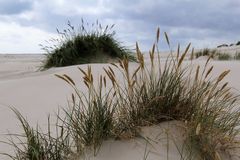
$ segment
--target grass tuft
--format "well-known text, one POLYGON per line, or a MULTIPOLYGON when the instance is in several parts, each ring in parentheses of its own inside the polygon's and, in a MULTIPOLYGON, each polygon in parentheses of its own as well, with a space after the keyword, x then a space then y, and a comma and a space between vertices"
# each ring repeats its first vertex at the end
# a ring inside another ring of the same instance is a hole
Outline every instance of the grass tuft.
MULTIPOLYGON (((77 149, 77 153, 81 153, 87 148, 93 148, 96 155, 98 149, 101 144, 103 140, 111 136, 114 125, 114 120, 113 116, 115 112, 115 105, 112 101, 115 95, 111 95, 111 92, 104 94, 103 91, 106 86, 105 77, 100 76, 99 83, 99 88, 94 85, 93 81, 93 77, 91 71, 91 67, 88 67, 88 70, 85 72, 79 68, 84 75, 83 79, 85 84, 88 89, 87 95, 85 95, 77 89, 74 82, 71 83, 71 85, 76 92, 76 96, 72 95, 73 104, 68 108, 70 109, 65 111, 67 121, 64 121, 64 125, 69 131, 73 139, 74 145, 77 149)), ((65 79, 66 75, 62 76, 57 75, 58 77, 62 77, 68 83, 68 79, 65 79)))
POLYGON ((234 59, 239 60, 240 60, 240 52, 237 52, 234 57, 234 59))
POLYGON ((5 142, 14 148, 15 152, 15 155, 6 154, 2 154, 8 156, 10 159, 15 160, 46 160, 44 159, 51 160, 62 160, 69 159, 71 156, 70 142, 69 135, 62 126, 59 126, 58 122, 55 127, 56 127, 56 137, 51 134, 52 130, 50 124, 50 117, 48 117, 48 129, 47 133, 43 133, 39 131, 41 130, 37 125, 36 129, 32 128, 29 124, 28 122, 21 114, 17 109, 13 108, 11 108, 12 110, 15 114, 21 125, 24 132, 22 135, 13 134, 9 134, 10 137, 9 142, 5 142), (18 142, 15 141, 17 140, 18 142))
POLYGON ((217 57, 218 57, 218 60, 228 60, 232 59, 231 55, 230 55, 227 53, 219 53, 217 57))
POLYGON ((135 59, 133 55, 132 56, 132 51, 121 45, 121 44, 115 37, 115 31, 112 31, 114 25, 102 26, 98 21, 90 26, 90 25, 82 20, 81 26, 77 29, 68 21, 68 28, 61 31, 57 30, 59 37, 55 39, 51 39, 49 42, 49 46, 45 46, 41 45, 43 50, 46 51, 46 59, 42 67, 45 69, 52 67, 57 67, 73 65, 79 64, 94 63, 108 62, 114 59, 122 59, 126 57, 134 61, 135 59))

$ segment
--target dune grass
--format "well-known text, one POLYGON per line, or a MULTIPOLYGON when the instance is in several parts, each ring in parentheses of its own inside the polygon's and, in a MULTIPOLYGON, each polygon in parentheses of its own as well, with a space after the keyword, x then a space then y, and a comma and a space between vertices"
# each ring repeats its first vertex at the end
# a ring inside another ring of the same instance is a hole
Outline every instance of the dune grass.
POLYGON ((66 75, 61 76, 56 74, 56 76, 64 80, 69 84, 70 84, 75 91, 76 95, 72 95, 72 105, 68 110, 64 110, 66 117, 67 121, 63 121, 64 127, 68 129, 70 133, 74 143, 74 147, 77 149, 77 153, 82 153, 86 148, 93 148, 95 155, 97 151, 103 140, 111 136, 112 134, 112 129, 115 123, 114 120, 114 116, 116 104, 113 103, 114 95, 111 95, 111 92, 106 93, 108 94, 103 93, 104 89, 106 86, 106 79, 101 76, 99 80, 99 85, 97 88, 93 83, 93 76, 91 72, 91 68, 89 66, 87 71, 83 71, 80 67, 79 69, 84 75, 83 79, 86 86, 88 88, 87 95, 78 90, 74 82, 71 78, 66 75))
POLYGON ((70 22, 68 22, 68 28, 61 31, 57 30, 59 37, 55 39, 51 39, 49 42, 49 46, 45 46, 41 45, 43 50, 46 51, 46 59, 43 64, 43 68, 57 67, 73 65, 79 64, 94 63, 98 63, 107 62, 114 59, 123 59, 125 56, 131 60, 135 60, 134 56, 132 55, 132 51, 126 47, 122 46, 122 45, 115 37, 115 31, 112 31, 114 25, 108 26, 103 26, 97 21, 91 25, 90 25, 82 20, 82 23, 80 27, 76 29, 72 26, 70 22))
POLYGON ((207 56, 213 59, 220 60, 239 60, 240 58, 240 54, 237 52, 234 56, 230 56, 232 55, 228 53, 223 53, 216 50, 217 49, 211 49, 213 50, 206 48, 205 49, 198 51, 194 53, 194 57, 197 58, 203 56, 207 56))
MULTIPOLYGON (((136 44, 136 48, 138 65, 136 68, 130 68, 130 64, 129 59, 124 58, 117 63, 112 63, 109 67, 104 68, 105 74, 101 75, 98 79, 93 79, 91 67, 86 70, 79 69, 83 76, 82 80, 88 89, 86 95, 78 88, 73 80, 66 74, 56 76, 64 81, 73 88, 72 103, 69 103, 68 109, 64 109, 65 117, 58 117, 62 124, 56 127, 64 130, 71 142, 66 145, 63 136, 55 138, 58 143, 63 144, 74 154, 83 155, 85 150, 93 150, 96 155, 99 148, 104 140, 110 138, 130 138, 138 136, 140 131, 139 127, 157 124, 166 121, 176 120, 184 123, 187 129, 186 142, 191 150, 195 150, 197 155, 203 159, 215 159, 219 157, 219 153, 225 151, 236 140, 236 136, 239 135, 240 115, 239 108, 239 96, 232 93, 231 88, 223 79, 229 72, 229 70, 224 71, 217 77, 212 77, 213 66, 210 66, 210 56, 203 67, 198 66, 194 68, 191 64, 188 65, 184 63, 185 58, 190 48, 190 43, 186 48, 183 54, 180 55, 179 48, 175 58, 172 52, 165 62, 160 60, 158 45, 160 35, 160 31, 158 28, 155 42, 149 54, 150 60, 150 64, 146 64, 144 56, 136 44), (120 73, 122 78, 118 78, 117 73, 120 73)), ((35 143, 27 143, 24 148, 19 150, 16 143, 12 142, 13 146, 18 152, 16 157, 28 155, 32 152, 26 148, 35 147, 35 143)), ((53 140, 44 136, 44 134, 32 129, 30 134, 25 131, 24 136, 32 135, 38 141, 46 140, 47 142, 53 140)), ((29 123, 20 116, 19 120, 24 128, 29 123)), ((170 49, 171 48, 167 34, 165 33, 165 38, 170 49)), ((37 152, 41 152, 41 148, 42 142, 37 147, 37 152)), ((65 148, 58 148, 59 152, 64 153, 65 148)), ((14 113, 20 115, 19 111, 14 113)), ((65 157, 69 154, 63 154, 65 157)))
POLYGON ((240 60, 240 52, 237 52, 234 57, 234 59, 239 60, 240 60))
POLYGON ((217 50, 213 49, 215 50, 212 50, 208 48, 203 48, 205 49, 195 52, 195 57, 197 58, 203 56, 207 56, 213 58, 215 58, 217 50))
POLYGON ((227 53, 219 53, 217 57, 219 61, 220 60, 231 60, 232 59, 231 55, 230 55, 227 53))
POLYGON ((52 130, 50 122, 50 117, 48 117, 48 126, 47 133, 42 133, 40 128, 37 125, 35 129, 29 125, 29 123, 26 118, 24 118, 20 112, 16 109, 15 108, 11 108, 17 117, 17 118, 21 125, 24 132, 24 133, 20 135, 16 134, 9 134, 10 137, 9 142, 3 142, 8 144, 15 149, 14 150, 15 155, 11 155, 7 153, 3 153, 3 155, 5 155, 11 159, 14 160, 64 160, 68 159, 72 156, 70 140, 68 132, 61 125, 60 127, 58 121, 55 125, 57 134, 54 136, 51 134, 52 130))

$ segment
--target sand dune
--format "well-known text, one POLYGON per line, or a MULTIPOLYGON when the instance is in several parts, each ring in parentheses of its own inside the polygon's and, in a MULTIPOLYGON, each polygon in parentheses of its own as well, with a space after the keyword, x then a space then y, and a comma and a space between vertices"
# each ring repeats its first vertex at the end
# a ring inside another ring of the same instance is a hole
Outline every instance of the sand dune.
MULTIPOLYGON (((41 64, 42 56, 38 55, 1 55, 0 58, 0 140, 6 140, 4 134, 8 133, 8 131, 12 133, 20 133, 19 125, 14 115, 10 110, 9 107, 15 107, 33 124, 37 123, 44 126, 47 122, 47 116, 49 113, 54 114, 59 107, 66 107, 68 99, 73 90, 64 82, 55 76, 53 74, 68 74, 76 81, 78 86, 83 88, 83 82, 79 81, 81 76, 82 76, 77 68, 77 67, 86 68, 88 65, 82 65, 66 67, 54 68, 44 71, 38 71, 39 67, 41 64)), ((110 159, 121 160, 130 159, 135 160, 143 158, 146 141, 136 139, 128 141, 111 141, 111 140, 104 142, 103 146, 100 150, 99 155, 92 159, 101 160, 106 160, 110 159)), ((231 70, 230 74, 225 78, 236 90, 240 91, 240 74, 239 76, 240 61, 212 61, 211 63, 214 67, 213 74, 217 75, 224 70, 229 69, 231 70)), ((166 142, 162 144, 154 144, 150 152, 149 160, 159 159, 159 156, 166 160, 166 142)), ((170 127, 175 136, 181 137, 181 133, 177 127, 178 122, 177 123, 163 124, 157 127, 163 128, 170 127)), ((103 67, 109 66, 106 64, 92 64, 93 75, 97 77, 101 73, 103 73, 103 67)), ((155 134, 161 134, 156 131, 156 126, 154 127, 143 129, 143 136, 150 136, 151 132, 155 134)), ((180 159, 177 149, 173 147, 169 150, 170 154, 169 159, 180 159)), ((10 148, 0 142, 0 153, 8 150, 10 148)), ((194 65, 198 64, 203 65, 205 64, 205 60, 193 60, 194 65)), ((181 145, 181 139, 178 139, 177 144, 181 145)), ((131 67, 137 66, 133 62, 131 67)), ((0 160, 4 158, 0 156, 0 160)))

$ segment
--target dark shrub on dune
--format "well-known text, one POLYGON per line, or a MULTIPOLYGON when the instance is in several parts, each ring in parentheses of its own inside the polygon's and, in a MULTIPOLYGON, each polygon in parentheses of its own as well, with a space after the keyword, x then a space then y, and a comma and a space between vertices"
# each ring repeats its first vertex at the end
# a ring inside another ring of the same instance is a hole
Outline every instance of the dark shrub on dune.
POLYGON ((43 46, 43 50, 47 52, 45 61, 43 65, 43 68, 57 67, 73 65, 79 64, 90 63, 108 62, 109 60, 116 59, 123 59, 125 56, 131 60, 135 60, 134 56, 132 56, 131 51, 125 47, 121 45, 119 41, 115 39, 115 31, 112 31, 114 25, 102 27, 102 26, 98 21, 90 25, 82 20, 82 24, 77 30, 73 27, 69 21, 68 24, 68 28, 61 32, 57 29, 58 35, 59 33, 59 38, 50 40, 54 44, 50 46, 43 46))
POLYGON ((225 47, 229 47, 228 46, 227 44, 222 44, 218 46, 216 47, 218 48, 225 47))

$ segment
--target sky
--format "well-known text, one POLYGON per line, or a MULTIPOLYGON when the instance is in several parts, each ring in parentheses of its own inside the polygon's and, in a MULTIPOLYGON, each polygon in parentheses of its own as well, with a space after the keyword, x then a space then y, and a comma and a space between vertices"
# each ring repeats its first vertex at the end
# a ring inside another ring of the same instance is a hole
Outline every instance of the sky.
MULTIPOLYGON (((57 37, 56 28, 63 30, 67 28, 67 22, 70 21, 77 28, 81 23, 81 17, 86 22, 92 23, 98 21, 103 25, 108 25, 115 24, 114 30, 116 31, 116 39, 126 46, 133 49, 135 48, 135 43, 138 42, 141 49, 148 52, 154 41, 157 27, 160 27, 162 38, 163 40, 163 32, 167 32, 173 48, 179 43, 183 47, 191 42, 194 48, 211 48, 223 43, 236 43, 240 38, 240 0, 0 0, 0 53, 45 53, 38 44, 52 45, 45 41, 57 37)), ((160 45, 164 49, 166 49, 165 41, 160 41, 160 45)))

